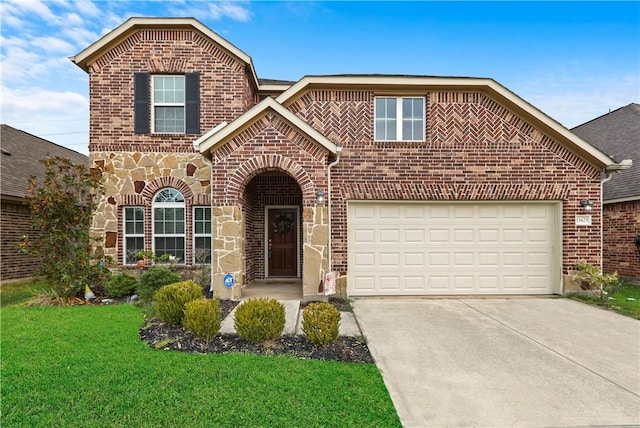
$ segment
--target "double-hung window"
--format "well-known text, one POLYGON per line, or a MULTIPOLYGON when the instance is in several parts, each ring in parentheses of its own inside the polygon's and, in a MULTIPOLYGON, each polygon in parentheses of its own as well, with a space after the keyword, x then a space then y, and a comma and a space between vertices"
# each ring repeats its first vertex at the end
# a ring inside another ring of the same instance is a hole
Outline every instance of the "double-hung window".
POLYGON ((205 206, 195 206, 193 210, 193 264, 202 264, 211 262, 211 241, 212 237, 211 228, 211 207, 205 206))
POLYGON ((425 129, 425 99, 422 97, 375 97, 375 141, 424 141, 425 129))
POLYGON ((153 117, 153 130, 157 133, 185 133, 185 79, 184 75, 154 75, 152 82, 153 98, 152 96, 153 107, 152 111, 153 117))
POLYGON ((123 264, 135 264, 137 260, 137 253, 144 250, 144 207, 125 207, 123 212, 124 232, 124 239, 123 264))
POLYGON ((165 188, 157 193, 153 200, 152 206, 153 220, 153 239, 154 247, 153 249, 155 256, 168 255, 175 258, 181 264, 185 264, 185 201, 183 195, 175 189, 169 188, 165 188))

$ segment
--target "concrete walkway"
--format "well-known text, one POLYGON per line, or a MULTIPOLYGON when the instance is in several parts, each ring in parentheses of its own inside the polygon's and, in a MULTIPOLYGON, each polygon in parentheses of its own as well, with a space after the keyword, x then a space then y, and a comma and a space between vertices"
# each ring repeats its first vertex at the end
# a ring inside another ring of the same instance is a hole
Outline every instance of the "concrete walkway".
POLYGON ((508 299, 357 299, 354 306, 356 316, 404 426, 411 427, 523 426, 527 427, 640 426, 640 321, 622 316, 567 299, 537 298, 508 299))
MULTIPOLYGON (((279 300, 285 307, 285 325, 283 334, 295 334, 300 335, 304 334, 301 329, 302 317, 302 311, 300 308, 301 300, 279 300)), ((356 321, 353 313, 341 311, 341 320, 338 333, 342 336, 359 336, 362 334, 356 321)), ((220 333, 231 334, 235 333, 234 324, 234 318, 235 312, 239 305, 222 321, 220 333)))

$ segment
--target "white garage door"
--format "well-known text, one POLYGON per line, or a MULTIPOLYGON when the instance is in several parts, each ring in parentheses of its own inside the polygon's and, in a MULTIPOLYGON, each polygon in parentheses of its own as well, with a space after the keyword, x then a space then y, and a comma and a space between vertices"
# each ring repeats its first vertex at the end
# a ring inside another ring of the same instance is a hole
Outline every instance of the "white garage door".
POLYGON ((353 296, 380 295, 459 295, 482 294, 549 294, 555 292, 559 275, 555 275, 558 256, 556 250, 559 233, 558 221, 559 203, 421 203, 349 202, 348 207, 348 293, 353 296))

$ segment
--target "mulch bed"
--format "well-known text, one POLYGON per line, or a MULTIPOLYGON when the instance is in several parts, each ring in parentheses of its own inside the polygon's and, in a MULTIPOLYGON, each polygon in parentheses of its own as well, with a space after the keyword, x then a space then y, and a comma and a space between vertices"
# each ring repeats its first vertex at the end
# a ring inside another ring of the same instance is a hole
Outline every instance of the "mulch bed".
MULTIPOLYGON (((195 338, 190 332, 180 326, 175 326, 164 323, 157 318, 153 318, 143 325, 139 332, 141 340, 150 346, 157 349, 206 354, 247 353, 258 355, 283 355, 306 359, 312 359, 330 361, 366 363, 374 363, 373 359, 366 344, 361 339, 347 336, 340 336, 337 341, 324 347, 318 346, 311 343, 303 335, 285 335, 276 340, 261 344, 253 344, 242 339, 237 334, 218 334, 208 344, 203 340, 195 338)), ((223 318, 230 313, 239 302, 227 300, 220 300, 221 308, 223 318)))

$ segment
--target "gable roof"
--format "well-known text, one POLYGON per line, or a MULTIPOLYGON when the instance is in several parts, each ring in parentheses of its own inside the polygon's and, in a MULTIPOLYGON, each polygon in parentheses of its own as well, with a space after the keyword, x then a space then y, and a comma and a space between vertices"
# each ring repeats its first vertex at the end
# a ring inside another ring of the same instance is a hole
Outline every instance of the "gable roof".
POLYGON ((193 143, 194 147, 205 155, 209 154, 210 159, 210 153, 229 140, 260 118, 270 110, 274 112, 308 138, 334 155, 338 153, 338 147, 331 141, 304 121, 270 97, 267 97, 262 101, 235 120, 229 124, 223 122, 202 136, 193 143))
POLYGON ((68 158, 74 163, 88 165, 89 158, 85 155, 4 124, 2 124, 0 130, 0 144, 1 148, 0 161, 1 168, 0 185, 0 193, 3 199, 20 199, 27 196, 28 179, 33 175, 37 176, 39 180, 43 178, 45 173, 45 166, 39 161, 49 157, 58 156, 68 158))
POLYGON ((591 120, 572 129, 572 131, 614 158, 618 160, 625 159, 631 159, 635 165, 628 170, 616 175, 609 181, 604 184, 604 202, 620 202, 626 200, 640 200, 640 150, 640 104, 633 103, 591 120))
POLYGON ((492 79, 486 78, 460 77, 450 77, 366 74, 368 75, 352 75, 306 76, 290 87, 277 97, 276 101, 286 107, 309 90, 317 88, 324 89, 337 89, 364 88, 382 93, 400 94, 406 92, 426 89, 430 90, 478 91, 484 93, 549 136, 586 161, 600 169, 607 170, 620 170, 628 168, 628 164, 623 162, 618 164, 603 152, 582 139, 553 119, 492 79))
POLYGON ((204 36, 210 39, 227 53, 244 64, 252 78, 255 89, 260 86, 251 57, 219 35, 194 18, 166 18, 144 17, 132 17, 74 56, 70 56, 70 60, 87 72, 90 64, 137 31, 144 29, 159 29, 163 30, 174 29, 191 29, 199 32, 204 36))

